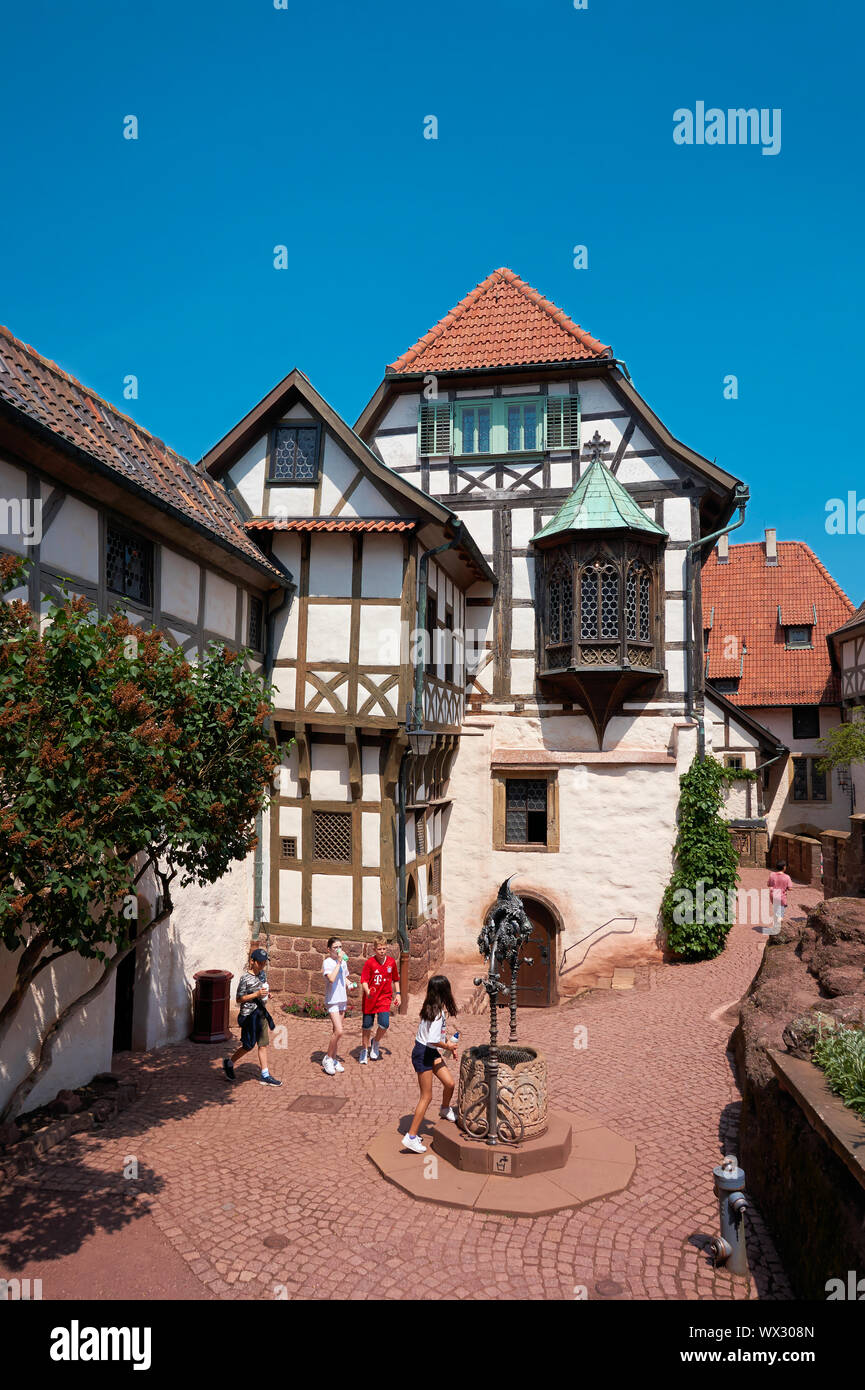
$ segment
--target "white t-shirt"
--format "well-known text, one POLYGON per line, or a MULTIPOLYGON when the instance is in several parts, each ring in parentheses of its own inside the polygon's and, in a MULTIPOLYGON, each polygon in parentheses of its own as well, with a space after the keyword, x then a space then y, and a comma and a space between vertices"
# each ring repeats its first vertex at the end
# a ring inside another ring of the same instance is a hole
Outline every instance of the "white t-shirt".
MULTIPOLYGON (((339 973, 333 981, 327 979, 326 986, 325 1007, 329 1008, 347 1003, 347 983, 348 965, 347 961, 341 961, 339 973)), ((334 958, 328 957, 323 961, 322 972, 326 979, 333 971, 339 962, 334 958)))
POLYGON ((445 1039, 445 1034, 447 1015, 443 1010, 431 1023, 421 1019, 419 1023, 415 1042, 427 1046, 434 1046, 445 1039))

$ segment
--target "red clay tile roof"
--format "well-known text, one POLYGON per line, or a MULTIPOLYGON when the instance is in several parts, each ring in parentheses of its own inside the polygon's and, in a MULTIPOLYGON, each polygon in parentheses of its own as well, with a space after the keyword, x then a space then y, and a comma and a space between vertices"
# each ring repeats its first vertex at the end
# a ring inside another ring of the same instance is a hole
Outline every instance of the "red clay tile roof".
POLYGON ((437 372, 570 361, 611 356, 611 350, 583 330, 564 313, 506 267, 495 270, 387 369, 393 372, 437 372))
POLYGON ((847 629, 852 629, 862 624, 865 620, 865 602, 863 602, 853 615, 835 631, 838 632, 843 632, 847 629))
POLYGON ((778 565, 767 566, 763 542, 730 545, 728 564, 719 564, 714 550, 702 570, 703 612, 715 611, 708 641, 707 681, 738 675, 741 663, 741 676, 737 692, 725 692, 727 699, 741 707, 840 703, 840 686, 832 671, 825 636, 850 618, 854 606, 808 546, 800 542, 778 542, 778 565), (786 624, 814 623, 813 608, 817 606, 811 649, 785 649, 785 630, 778 620, 779 605, 786 624), (731 636, 737 639, 735 647, 728 642, 731 636))
POLYGON ((243 531, 240 518, 224 487, 71 376, 0 326, 0 397, 17 412, 79 448, 111 469, 119 478, 138 486, 211 534, 213 538, 243 555, 246 560, 278 577, 280 573, 243 531))
POLYGON ((381 520, 358 518, 342 518, 336 517, 304 518, 256 518, 245 522, 245 529, 253 531, 341 532, 401 532, 414 529, 418 523, 414 520, 401 519, 395 520, 381 520))

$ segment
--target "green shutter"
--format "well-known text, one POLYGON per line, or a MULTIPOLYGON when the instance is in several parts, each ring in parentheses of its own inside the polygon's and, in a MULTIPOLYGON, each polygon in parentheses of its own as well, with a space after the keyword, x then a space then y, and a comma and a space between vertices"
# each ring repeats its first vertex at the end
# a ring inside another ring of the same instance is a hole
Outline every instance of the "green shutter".
POLYGON ((418 451, 420 455, 449 455, 452 451, 451 438, 452 416, 450 402, 438 402, 420 405, 418 431, 418 451))
POLYGON ((551 396, 547 396, 546 417, 546 449, 580 449, 580 400, 578 395, 551 396))

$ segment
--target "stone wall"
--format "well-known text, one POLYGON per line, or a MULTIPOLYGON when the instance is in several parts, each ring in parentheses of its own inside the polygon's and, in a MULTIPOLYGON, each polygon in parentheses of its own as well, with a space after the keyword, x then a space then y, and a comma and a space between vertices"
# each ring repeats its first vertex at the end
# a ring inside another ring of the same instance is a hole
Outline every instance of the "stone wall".
POLYGON ((850 1268, 865 1273, 865 1192, 844 1162, 812 1124, 797 1101, 782 1088, 770 1063, 769 1050, 785 1051, 784 1029, 792 1020, 816 1009, 847 1023, 865 1025, 865 903, 857 899, 839 898, 819 904, 806 919, 784 921, 780 935, 767 944, 761 966, 742 1005, 732 1044, 743 1098, 738 1155, 746 1174, 746 1190, 752 1192, 767 1221, 798 1298, 826 1299, 826 1280, 845 1276, 850 1268))
POLYGON ((790 877, 797 882, 821 888, 822 880, 821 840, 807 836, 777 833, 773 838, 768 859, 769 868, 773 868, 779 863, 786 860, 790 877))
POLYGON ((427 980, 444 959, 444 924, 445 908, 441 902, 437 909, 429 915, 426 920, 410 931, 411 954, 410 959, 410 986, 412 994, 422 992, 427 980))
POLYGON ((824 869, 824 897, 847 896, 854 897, 865 896, 865 815, 858 814, 850 816, 850 831, 828 831, 821 835, 824 869))

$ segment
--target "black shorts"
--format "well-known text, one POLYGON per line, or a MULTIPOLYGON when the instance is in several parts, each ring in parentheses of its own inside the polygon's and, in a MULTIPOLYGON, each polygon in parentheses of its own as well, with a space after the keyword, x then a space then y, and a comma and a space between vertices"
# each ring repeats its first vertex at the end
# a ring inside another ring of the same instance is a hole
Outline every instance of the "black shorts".
POLYGON ((262 1011, 256 1008, 250 1015, 239 1019, 241 1031, 241 1042, 245 1051, 252 1051, 257 1045, 266 1046, 269 1040, 269 1030, 267 1022, 262 1011))
POLYGON ((442 1060, 437 1049, 415 1042, 411 1056, 412 1066, 418 1074, 434 1069, 435 1065, 442 1060))

